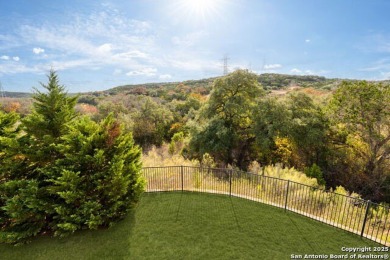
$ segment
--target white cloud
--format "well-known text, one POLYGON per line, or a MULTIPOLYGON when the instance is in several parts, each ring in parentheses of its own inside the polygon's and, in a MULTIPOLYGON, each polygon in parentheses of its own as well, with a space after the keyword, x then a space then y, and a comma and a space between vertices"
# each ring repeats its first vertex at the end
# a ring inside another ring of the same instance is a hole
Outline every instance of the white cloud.
POLYGON ((290 70, 290 73, 297 75, 325 75, 329 73, 329 71, 325 70, 320 70, 316 71, 308 69, 304 70, 298 69, 299 68, 294 68, 290 70))
POLYGON ((152 24, 148 21, 133 19, 128 19, 126 14, 121 13, 120 11, 114 8, 107 6, 102 9, 102 11, 94 12, 87 16, 75 14, 73 18, 74 22, 63 26, 68 32, 72 32, 72 31, 80 36, 86 36, 94 38, 100 38, 109 36, 113 36, 114 39, 120 40, 123 35, 140 35, 144 34, 148 32, 152 29, 152 24))
POLYGON ((280 64, 266 64, 268 65, 264 65, 264 70, 272 70, 281 68, 283 66, 280 64))
POLYGON ((310 43, 312 41, 310 39, 306 39, 305 41, 306 43, 310 43))
POLYGON ((169 74, 163 74, 159 76, 159 79, 163 80, 167 80, 172 79, 172 76, 169 74))
POLYGON ((60 28, 50 27, 35 27, 28 25, 24 25, 26 26, 22 26, 21 31, 22 36, 25 37, 27 43, 38 43, 61 52, 65 54, 84 54, 88 53, 91 54, 96 53, 96 49, 94 45, 89 42, 81 37, 78 37, 76 31, 74 35, 64 27, 60 28))
POLYGON ((290 73, 298 74, 301 74, 302 72, 302 71, 296 68, 292 69, 291 68, 290 73))
POLYGON ((64 70, 81 67, 86 67, 89 69, 93 67, 94 65, 96 68, 96 64, 92 61, 88 59, 71 59, 73 60, 54 61, 53 60, 50 64, 44 65, 49 68, 45 68, 45 70, 47 70, 51 68, 53 68, 56 70, 64 70))
POLYGON ((302 75, 311 75, 316 74, 311 70, 302 70, 295 68, 291 70, 290 69, 290 73, 302 75))
POLYGON ((21 59, 17 56, 14 56, 12 59, 15 61, 19 61, 21 59))
POLYGON ((1 60, 8 60, 11 58, 9 56, 5 55, 4 55, 0 57, 1 60))
POLYGON ((133 51, 124 52, 113 55, 113 58, 117 60, 130 60, 134 58, 147 58, 148 56, 149 55, 141 51, 137 50, 133 50, 133 51))
POLYGON ((175 36, 171 38, 171 42, 175 45, 182 47, 189 47, 194 45, 200 41, 202 39, 208 35, 208 34, 203 31, 197 31, 199 32, 194 32, 187 34, 183 36, 175 36))
MULTIPOLYGON (((28 67, 26 65, 19 63, 11 63, 6 65, 4 64, 0 64, 0 74, 8 74, 27 73, 38 73, 42 71, 38 66, 28 67)), ((51 67, 47 68, 50 69, 50 68, 51 67)))
POLYGON ((46 51, 44 49, 37 47, 39 48, 33 48, 33 53, 38 54, 43 53, 46 51))
MULTIPOLYGON (((130 19, 125 15, 109 6, 105 6, 103 11, 96 11, 89 15, 73 14, 68 23, 46 23, 39 25, 28 23, 20 26, 18 31, 14 32, 17 36, 19 46, 34 46, 28 49, 37 55, 33 61, 38 63, 26 61, 24 70, 29 69, 36 72, 45 72, 52 67, 57 70, 104 68, 107 65, 114 75, 142 76, 153 77, 157 79, 168 80, 173 77, 168 74, 159 74, 158 70, 179 70, 182 77, 188 71, 195 72, 202 75, 222 75, 222 69, 218 58, 213 57, 213 53, 193 47, 198 46, 199 42, 209 35, 204 31, 197 31, 174 36, 175 33, 148 21, 130 19), (159 43, 169 38, 173 44, 163 45, 159 43), (50 48, 50 55, 45 54, 50 48)), ((8 36, 7 43, 12 40, 8 36)), ((3 72, 9 70, 3 68, 3 72)), ((0 38, 5 37, 0 34, 0 38)), ((233 64, 228 67, 233 68, 233 64)))
POLYGON ((151 29, 152 27, 150 23, 146 21, 141 21, 133 19, 132 18, 130 25, 134 30, 135 33, 144 33, 151 29))
MULTIPOLYGON (((193 53, 187 52, 177 52, 167 57, 163 57, 166 64, 172 68, 177 69, 189 71, 200 71, 215 72, 217 71, 222 73, 222 68, 221 63, 217 60, 201 59, 203 58, 197 57, 193 53)), ((228 67, 234 66, 233 64, 228 67)))
MULTIPOLYGON (((94 13, 88 16, 76 14, 72 17, 72 22, 65 24, 45 24, 41 26, 27 25, 20 26, 19 37, 23 40, 25 45, 41 45, 39 49, 50 48, 53 50, 50 57, 46 56, 46 62, 49 64, 54 62, 58 64, 66 63, 66 66, 59 65, 62 68, 71 68, 72 63, 75 67, 83 66, 79 64, 93 64, 93 66, 98 67, 110 65, 118 69, 135 71, 141 67, 155 67, 160 61, 155 52, 160 51, 160 47, 155 42, 155 35, 151 31, 153 28, 151 22, 132 19, 128 19, 117 10, 113 9, 108 6, 103 11, 94 13), (155 53, 150 56, 151 52, 155 53)), ((38 48, 34 48, 34 53, 39 52, 38 48)))
POLYGON ((129 76, 149 76, 147 77, 155 76, 157 71, 157 69, 155 68, 143 68, 141 69, 127 72, 126 75, 129 76))
POLYGON ((99 52, 104 53, 110 53, 112 50, 112 45, 108 43, 104 43, 106 44, 101 45, 97 48, 99 52))
POLYGON ((39 28, 28 26, 24 26, 22 31, 24 36, 30 38, 31 43, 38 43, 56 50, 60 51, 61 55, 53 56, 58 58, 53 62, 59 64, 60 69, 66 69, 83 66, 82 64, 88 65, 93 64, 94 66, 109 65, 117 66, 126 69, 139 67, 141 64, 131 58, 145 58, 149 56, 144 51, 135 49, 133 47, 138 47, 147 49, 150 43, 146 40, 144 45, 140 42, 136 43, 138 40, 132 37, 123 37, 123 40, 119 35, 114 38, 108 37, 109 41, 117 41, 115 46, 109 43, 105 43, 100 45, 94 45, 94 39, 91 39, 83 35, 78 36, 77 31, 74 36, 66 27, 58 28, 45 27, 39 28), (61 63, 66 63, 66 65, 62 65, 61 63), (129 48, 134 50, 128 51, 129 48))

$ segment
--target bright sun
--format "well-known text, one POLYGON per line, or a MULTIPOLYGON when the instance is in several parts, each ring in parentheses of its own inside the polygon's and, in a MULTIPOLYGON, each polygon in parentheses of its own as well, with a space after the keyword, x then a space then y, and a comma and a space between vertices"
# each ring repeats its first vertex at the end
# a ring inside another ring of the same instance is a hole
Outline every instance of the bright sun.
POLYGON ((220 12, 226 0, 178 0, 176 8, 179 13, 187 19, 192 19, 193 21, 200 20, 205 21, 210 19, 221 14, 220 12))
POLYGON ((219 1, 207 0, 184 0, 185 4, 188 5, 188 8, 199 14, 206 13, 216 8, 217 6, 217 2, 219 1))

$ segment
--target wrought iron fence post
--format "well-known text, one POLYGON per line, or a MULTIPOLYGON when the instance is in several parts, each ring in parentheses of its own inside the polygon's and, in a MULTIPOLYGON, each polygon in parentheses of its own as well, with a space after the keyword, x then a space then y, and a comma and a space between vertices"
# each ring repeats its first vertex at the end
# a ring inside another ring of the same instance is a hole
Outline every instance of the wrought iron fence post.
POLYGON ((229 194, 231 197, 232 193, 232 178, 233 170, 231 169, 229 173, 229 194))
POLYGON ((289 192, 290 180, 288 180, 287 185, 286 193, 285 202, 285 208, 284 206, 285 212, 287 210, 288 196, 289 192))
POLYGON ((183 167, 181 164, 181 189, 183 193, 184 188, 184 184, 183 171, 183 167))
POLYGON ((363 224, 361 232, 361 237, 363 237, 365 228, 368 215, 371 204, 371 202, 369 199, 368 201, 366 210, 363 224))

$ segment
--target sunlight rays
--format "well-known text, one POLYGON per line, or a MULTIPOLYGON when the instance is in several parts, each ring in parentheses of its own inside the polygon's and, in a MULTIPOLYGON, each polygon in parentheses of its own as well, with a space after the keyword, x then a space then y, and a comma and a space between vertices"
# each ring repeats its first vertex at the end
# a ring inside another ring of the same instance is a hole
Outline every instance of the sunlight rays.
POLYGON ((223 9, 225 8, 227 1, 225 0, 175 0, 173 9, 175 14, 178 15, 181 20, 186 20, 192 23, 200 23, 209 22, 217 18, 221 18, 223 14, 223 9))

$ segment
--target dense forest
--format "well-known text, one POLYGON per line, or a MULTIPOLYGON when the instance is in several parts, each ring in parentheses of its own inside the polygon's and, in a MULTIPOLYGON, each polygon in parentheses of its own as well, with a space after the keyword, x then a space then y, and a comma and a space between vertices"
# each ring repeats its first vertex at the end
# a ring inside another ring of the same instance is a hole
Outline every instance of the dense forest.
MULTIPOLYGON (((232 167, 251 171, 256 168, 263 168, 270 165, 277 165, 283 168, 294 168, 309 177, 317 179, 318 184, 330 190, 342 185, 348 191, 360 194, 363 198, 378 202, 390 202, 390 90, 388 82, 372 82, 353 80, 332 79, 316 76, 298 76, 274 74, 264 74, 258 75, 245 70, 238 70, 223 77, 168 83, 156 83, 121 86, 103 91, 78 94, 75 109, 77 116, 85 116, 94 122, 99 123, 110 115, 123 126, 124 132, 132 133, 135 143, 141 147, 144 155, 144 164, 151 165, 153 160, 146 162, 152 152, 181 159, 176 162, 188 162, 217 167, 232 167)), ((31 97, 23 96, 19 92, 17 97, 8 97, 0 99, 1 113, 16 115, 22 120, 31 117, 32 105, 31 97)), ((0 120, 0 128, 4 123, 4 119, 0 120)))

